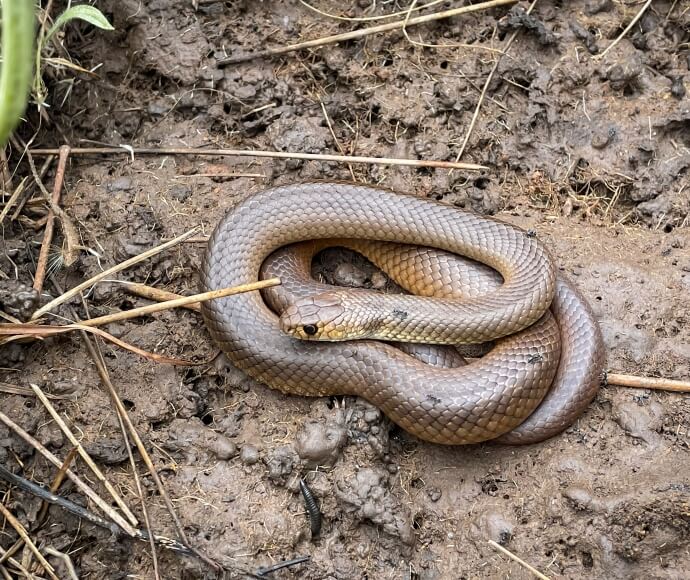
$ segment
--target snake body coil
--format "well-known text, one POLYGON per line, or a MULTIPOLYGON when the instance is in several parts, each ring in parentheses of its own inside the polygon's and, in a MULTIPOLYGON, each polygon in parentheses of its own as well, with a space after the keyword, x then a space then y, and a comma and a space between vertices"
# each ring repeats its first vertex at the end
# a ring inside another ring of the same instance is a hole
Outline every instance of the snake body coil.
MULTIPOLYGON (((459 300, 452 295, 432 299, 433 307, 420 317, 433 319, 430 342, 482 342, 497 339, 494 348, 480 360, 465 366, 445 369, 427 365, 389 345, 372 339, 332 343, 298 340, 279 329, 278 318, 257 293, 205 302, 202 311, 209 331, 234 364, 258 380, 284 392, 305 395, 351 394, 361 396, 381 408, 392 420, 421 439, 446 444, 464 444, 498 438, 507 443, 527 443, 547 438, 571 424, 595 395, 604 358, 600 332, 583 299, 564 280, 557 279, 551 259, 538 241, 515 227, 427 200, 360 185, 316 183, 278 187, 256 194, 233 208, 217 227, 209 243, 203 266, 203 284, 209 290, 257 281, 263 261, 278 248, 303 240, 339 238, 366 239, 433 247, 489 265, 500 274, 504 282, 493 291, 459 300), (453 321, 443 312, 446 299, 453 321)), ((430 298, 408 297, 413 308, 430 298)), ((432 289, 421 293, 437 296, 432 289)))

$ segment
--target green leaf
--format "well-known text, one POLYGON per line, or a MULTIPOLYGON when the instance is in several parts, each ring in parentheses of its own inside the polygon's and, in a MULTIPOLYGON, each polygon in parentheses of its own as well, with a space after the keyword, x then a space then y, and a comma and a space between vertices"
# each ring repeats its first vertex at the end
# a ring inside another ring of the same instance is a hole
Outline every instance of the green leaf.
POLYGON ((46 35, 45 42, 62 27, 69 22, 76 19, 82 20, 104 30, 114 30, 114 28, 99 9, 90 5, 76 5, 64 11, 56 20, 46 35))
POLYGON ((34 2, 25 0, 3 0, 1 14, 2 24, 2 66, 0 70, 0 149, 5 145, 10 135, 19 123, 27 105, 30 91, 33 62, 32 57, 34 38, 34 2))

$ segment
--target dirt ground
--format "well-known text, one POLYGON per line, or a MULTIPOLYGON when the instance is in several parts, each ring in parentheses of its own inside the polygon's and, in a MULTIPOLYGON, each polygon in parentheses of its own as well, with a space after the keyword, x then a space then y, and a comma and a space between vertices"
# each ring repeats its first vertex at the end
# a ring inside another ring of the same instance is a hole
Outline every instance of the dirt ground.
MULTIPOLYGON (((690 372, 690 3, 658 0, 615 48, 598 60, 643 4, 613 0, 539 1, 529 17, 526 2, 409 28, 409 41, 400 31, 221 68, 220 57, 351 30, 362 23, 333 20, 294 1, 188 1, 98 1, 117 30, 109 34, 84 25, 72 26, 64 39, 70 58, 98 77, 47 69, 50 123, 31 110, 20 136, 36 136, 33 146, 125 144, 147 147, 217 147, 449 160, 458 155, 487 74, 511 33, 520 31, 508 54, 502 58, 462 160, 489 166, 483 172, 226 157, 152 156, 72 156, 68 166, 62 204, 77 226, 85 250, 72 268, 56 267, 56 279, 67 288, 199 224, 207 235, 231 206, 252 192, 271 185, 316 179, 351 179, 433 198, 533 229, 591 303, 603 330, 611 371, 685 380, 690 372)), ((493 539, 551 578, 690 578, 690 398, 678 393, 605 387, 578 422, 561 435, 535 446, 510 447, 491 444, 454 448, 423 443, 390 424, 372 405, 354 398, 311 399, 280 395, 232 368, 216 351, 197 312, 177 310, 107 326, 110 333, 145 350, 203 363, 189 368, 155 363, 104 342, 106 366, 156 464, 192 543, 228 569, 227 578, 304 554, 309 562, 271 574, 270 578, 351 579, 532 578, 531 574, 488 546, 493 539), (322 508, 324 529, 312 540, 298 481, 304 475, 322 508)), ((137 514, 141 512, 116 414, 78 334, 2 349, 1 382, 27 387, 31 382, 60 397, 54 403, 137 514)), ((39 543, 70 553, 81 578, 154 578, 149 544, 121 539, 51 506, 47 525, 33 534, 39 543)), ((45 212, 40 203, 28 203, 17 219, 3 223, 0 300, 4 310, 23 314, 14 279, 30 286, 43 233, 31 227, 45 212)), ((196 292, 203 243, 186 243, 122 273, 120 277, 188 295, 196 292)), ((72 448, 36 399, 0 391, 0 408, 61 458, 72 448)), ((35 481, 49 483, 55 470, 0 424, 0 462, 35 481)), ((92 317, 149 303, 126 293, 122 286, 105 281, 86 296, 92 317)), ((214 578, 218 575, 196 559, 158 549, 163 578, 214 578)), ((391 1, 317 2, 318 9, 351 17, 378 15, 406 8, 391 1)), ((154 531, 172 538, 175 528, 151 477, 139 466, 154 531)), ((31 530, 41 502, 1 482, 4 503, 31 530)), ((371 274, 360 260, 330 253, 320 267, 334 275, 366 280, 371 274)), ((59 493, 80 504, 87 500, 68 482, 59 493)), ((16 538, 6 524, 0 531, 0 546, 7 548, 16 538)), ((9 158, 20 176, 29 173, 17 150, 9 158)), ((460 5, 446 1, 433 9, 460 5)))

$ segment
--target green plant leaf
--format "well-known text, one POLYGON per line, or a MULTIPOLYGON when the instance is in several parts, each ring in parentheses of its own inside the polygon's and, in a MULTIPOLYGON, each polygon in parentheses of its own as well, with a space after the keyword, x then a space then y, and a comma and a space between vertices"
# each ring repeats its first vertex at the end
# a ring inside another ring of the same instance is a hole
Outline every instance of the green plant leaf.
POLYGON ((0 70, 0 148, 5 145, 10 135, 20 121, 28 102, 32 72, 32 54, 34 39, 34 2, 25 0, 3 0, 1 13, 2 21, 2 66, 0 70))
POLYGON ((66 10, 57 18, 45 37, 45 42, 63 26, 72 20, 78 19, 89 23, 103 30, 114 30, 114 28, 99 9, 90 5, 76 5, 66 10))

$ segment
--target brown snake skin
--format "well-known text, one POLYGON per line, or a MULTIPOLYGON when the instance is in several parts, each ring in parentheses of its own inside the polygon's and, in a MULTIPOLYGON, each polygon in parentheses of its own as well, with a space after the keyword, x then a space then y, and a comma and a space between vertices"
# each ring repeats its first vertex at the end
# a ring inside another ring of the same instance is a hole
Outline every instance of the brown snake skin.
MULTIPOLYGON (((203 264, 203 284, 209 290, 257 281, 263 261, 280 247, 303 240, 334 238, 370 239, 433 247, 484 263, 500 273, 504 282, 494 291, 470 297, 454 305, 454 328, 463 328, 459 342, 497 340, 493 349, 478 362, 454 368, 439 368, 424 363, 387 344, 372 339, 332 343, 298 340, 279 330, 278 319, 256 292, 204 303, 202 310, 209 331, 234 364, 256 379, 284 392, 305 395, 348 394, 362 396, 383 410, 396 423, 421 439, 444 444, 467 444, 498 438, 507 443, 529 443, 546 438, 572 424, 596 393, 603 362, 601 335, 587 306, 574 289, 556 277, 552 261, 539 242, 517 228, 424 199, 352 184, 316 183, 276 187, 255 195, 234 207, 214 230, 203 264), (558 373, 565 388, 548 391, 558 373), (560 330, 549 310, 549 305, 560 325, 560 330)), ((433 310, 437 313, 444 303, 436 302, 433 310)), ((447 332, 440 324, 432 332, 447 332)), ((453 341, 460 331, 452 330, 453 341)))

